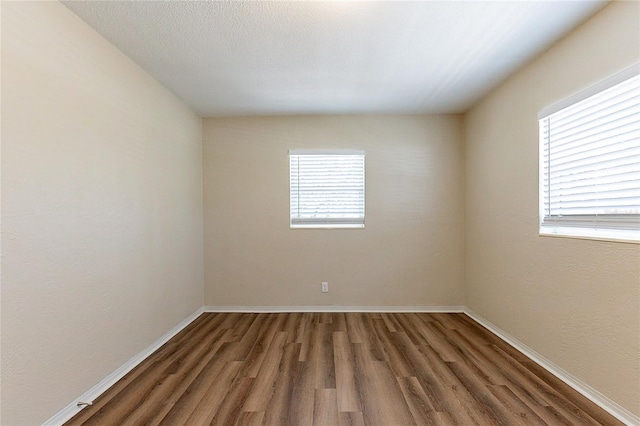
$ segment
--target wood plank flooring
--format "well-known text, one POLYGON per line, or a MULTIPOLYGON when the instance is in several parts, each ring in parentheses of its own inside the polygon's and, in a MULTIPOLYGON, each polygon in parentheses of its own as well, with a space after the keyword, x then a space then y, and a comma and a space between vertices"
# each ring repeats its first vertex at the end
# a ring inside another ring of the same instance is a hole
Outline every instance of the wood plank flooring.
POLYGON ((463 314, 311 313, 251 314, 206 312, 66 424, 73 425, 380 425, 617 425, 621 423, 463 314))

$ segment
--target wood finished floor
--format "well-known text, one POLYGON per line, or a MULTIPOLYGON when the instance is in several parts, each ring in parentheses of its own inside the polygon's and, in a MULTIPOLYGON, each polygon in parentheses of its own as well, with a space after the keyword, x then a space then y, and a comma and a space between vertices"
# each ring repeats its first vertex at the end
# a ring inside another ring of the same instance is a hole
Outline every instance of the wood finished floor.
POLYGON ((66 424, 71 425, 310 425, 576 425, 618 425, 622 424, 507 344, 463 314, 307 313, 252 314, 206 312, 66 424))

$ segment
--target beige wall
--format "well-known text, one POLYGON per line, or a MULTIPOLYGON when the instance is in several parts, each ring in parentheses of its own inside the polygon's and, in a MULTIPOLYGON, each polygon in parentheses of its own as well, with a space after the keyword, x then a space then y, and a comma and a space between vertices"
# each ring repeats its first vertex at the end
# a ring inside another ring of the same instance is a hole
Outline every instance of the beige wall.
POLYGON ((203 305, 201 119, 58 2, 2 2, 2 391, 2 425, 34 425, 43 422, 201 307, 203 305))
POLYGON ((615 2, 510 79, 471 110, 465 118, 466 148, 466 290, 468 306, 552 361, 634 413, 640 416, 640 245, 538 236, 538 131, 536 114, 541 109, 638 62, 640 51, 639 28, 640 2, 615 2))
POLYGON ((374 306, 463 305, 462 270, 463 228, 461 120, 459 116, 344 116, 340 117, 292 117, 204 119, 204 147, 205 304, 219 306, 312 306, 319 305, 374 306), (366 228, 362 230, 289 230, 289 178, 288 149, 338 149, 364 149, 366 157, 366 228), (324 295, 320 290, 322 281, 329 281, 330 291, 324 295))

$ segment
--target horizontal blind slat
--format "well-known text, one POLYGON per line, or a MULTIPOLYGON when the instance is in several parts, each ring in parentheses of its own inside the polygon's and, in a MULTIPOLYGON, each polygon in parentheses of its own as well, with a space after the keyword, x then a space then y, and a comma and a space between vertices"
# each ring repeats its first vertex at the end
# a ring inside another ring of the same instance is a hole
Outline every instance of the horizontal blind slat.
POLYGON ((558 147, 565 143, 565 141, 577 138, 588 137, 595 134, 600 134, 613 128, 635 122, 635 118, 640 110, 638 105, 639 96, 614 109, 601 111, 607 115, 591 115, 583 117, 578 121, 571 123, 566 123, 558 120, 552 116, 547 130, 553 132, 554 136, 558 141, 558 147))
POLYGON ((549 127, 548 132, 552 135, 554 142, 554 148, 560 152, 564 149, 572 148, 583 143, 618 137, 627 133, 633 132, 638 129, 638 116, 640 109, 634 111, 633 114, 628 114, 613 122, 606 123, 602 126, 597 128, 581 129, 573 133, 556 134, 554 129, 553 124, 549 127))
POLYGON ((606 100, 597 100, 589 103, 588 107, 577 113, 573 113, 569 116, 558 113, 551 116, 554 123, 557 123, 556 128, 561 132, 567 129, 579 126, 584 123, 588 122, 590 118, 594 117, 599 118, 605 117, 615 111, 619 111, 637 105, 637 100, 640 95, 640 88, 635 88, 626 92, 619 97, 606 100))

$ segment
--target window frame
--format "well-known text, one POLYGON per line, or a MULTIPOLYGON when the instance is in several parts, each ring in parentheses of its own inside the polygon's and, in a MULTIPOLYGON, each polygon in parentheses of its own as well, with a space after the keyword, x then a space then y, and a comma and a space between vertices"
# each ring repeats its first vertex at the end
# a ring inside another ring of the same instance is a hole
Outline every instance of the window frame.
POLYGON ((640 63, 631 67, 569 97, 543 109, 538 113, 539 129, 539 236, 545 236, 600 240, 640 244, 640 214, 609 215, 591 215, 547 216, 545 210, 545 155, 546 141, 543 130, 543 120, 554 114, 585 100, 636 76, 640 75, 640 63))
POLYGON ((290 229, 364 229, 366 216, 366 156, 364 150, 348 149, 293 149, 288 151, 289 167, 289 225, 290 229), (362 157, 362 174, 363 178, 362 185, 362 201, 363 215, 362 219, 346 218, 326 218, 314 220, 309 218, 305 223, 294 223, 294 219, 291 208, 292 202, 291 157, 295 155, 297 156, 312 155, 357 155, 362 157))

